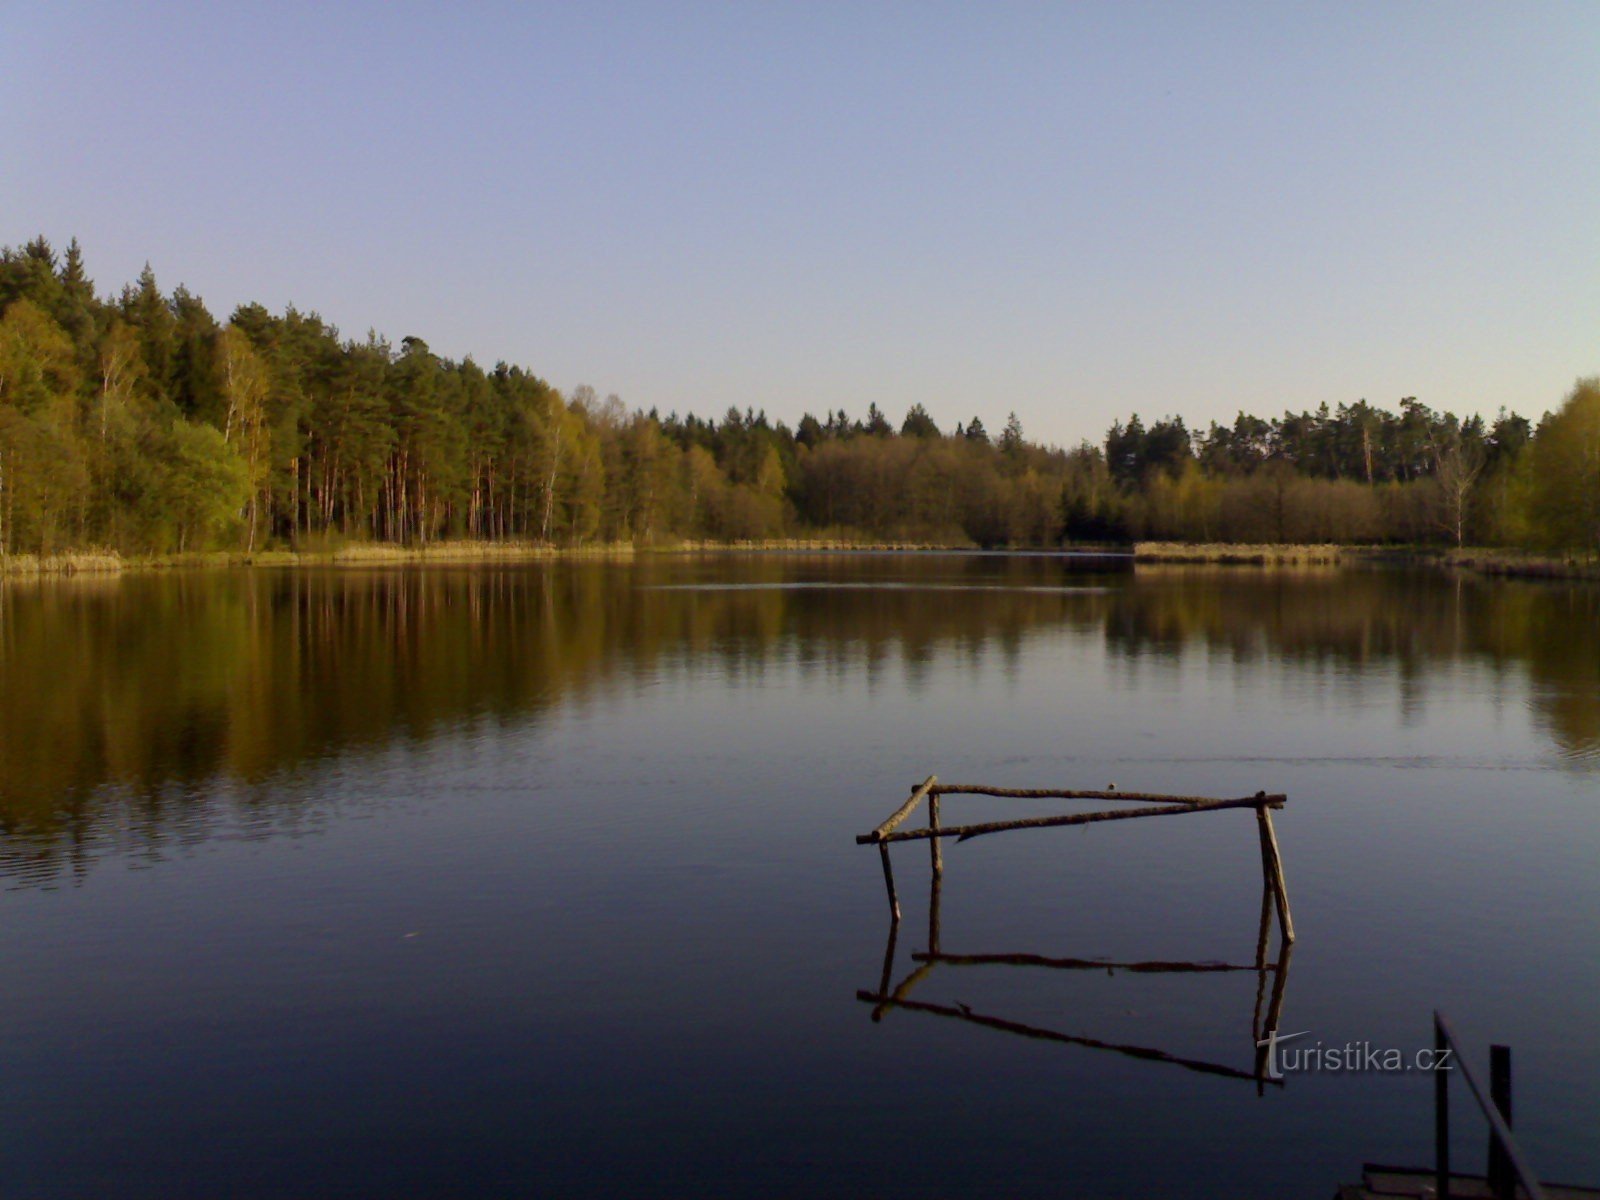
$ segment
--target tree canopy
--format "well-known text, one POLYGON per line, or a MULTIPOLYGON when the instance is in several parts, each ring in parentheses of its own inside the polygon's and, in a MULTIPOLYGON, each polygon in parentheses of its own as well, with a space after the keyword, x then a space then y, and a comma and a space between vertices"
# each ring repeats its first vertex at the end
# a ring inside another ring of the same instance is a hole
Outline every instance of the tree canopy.
POLYGON ((808 533, 991 546, 1036 546, 1149 538, 1216 541, 1469 542, 1600 553, 1600 381, 1581 381, 1561 408, 1536 423, 1503 411, 1493 422, 1436 411, 1407 396, 1392 411, 1363 401, 1263 418, 1247 414, 1193 433, 1180 416, 1116 421, 1101 444, 1062 449, 1028 441, 1014 412, 993 441, 978 416, 944 434, 921 402, 897 426, 874 400, 856 420, 842 407, 802 416, 793 429, 751 405, 716 418, 637 411, 583 386, 565 395, 525 366, 440 357, 421 336, 345 338, 315 313, 245 304, 221 322, 184 286, 163 293, 150 266, 116 296, 97 297, 76 240, 61 255, 42 238, 0 253, 0 551, 45 551, 102 546, 128 552, 314 545, 335 538, 418 543, 460 537, 554 542, 762 539, 808 533))

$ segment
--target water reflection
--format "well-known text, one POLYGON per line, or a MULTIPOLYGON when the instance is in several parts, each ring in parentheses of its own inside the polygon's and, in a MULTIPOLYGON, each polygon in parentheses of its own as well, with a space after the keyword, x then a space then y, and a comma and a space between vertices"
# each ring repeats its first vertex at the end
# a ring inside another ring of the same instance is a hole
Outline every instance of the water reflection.
POLYGON ((994 658, 1016 671, 1032 638, 1067 635, 1101 647, 1114 662, 1170 661, 1197 647, 1220 661, 1297 673, 1333 669, 1351 678, 1382 666, 1396 678, 1402 711, 1428 704, 1445 665, 1467 663, 1518 685, 1542 731, 1573 767, 1600 767, 1600 588, 1455 579, 1431 573, 1154 570, 1116 573, 1039 557, 861 556, 650 557, 635 564, 564 564, 485 569, 192 573, 11 584, 0 590, 0 872, 36 875, 64 857, 86 861, 97 844, 145 845, 203 835, 220 821, 248 832, 299 819, 289 791, 255 786, 325 759, 432 739, 459 729, 536 728, 554 708, 710 668, 732 683, 780 672, 823 683, 850 673, 895 684, 914 697, 994 658))
POLYGON ((1254 962, 1250 965, 1213 961, 1118 961, 1051 956, 1034 953, 950 953, 942 948, 942 871, 935 864, 930 872, 928 947, 909 956, 917 966, 892 987, 900 921, 891 922, 877 991, 857 990, 856 999, 872 1005, 871 1018, 876 1023, 894 1008, 939 1016, 1022 1037, 1102 1051, 1218 1077, 1254 1081, 1259 1095, 1268 1086, 1283 1087, 1283 1079, 1269 1076, 1268 1048, 1262 1044, 1280 1030, 1293 943, 1279 938, 1277 960, 1267 960, 1272 939, 1274 904, 1270 886, 1264 886, 1254 962), (1257 980, 1250 1044, 1253 1066, 1248 1069, 1173 1053, 1159 1047, 1106 1040, 1065 1032, 981 1012, 964 1003, 947 1004, 913 999, 911 993, 940 966, 961 967, 998 966, 1143 975, 1208 975, 1254 971, 1257 980))
POLYGON ((1600 587, 1483 580, 1461 575, 1383 570, 1290 573, 1141 567, 1137 587, 1125 589, 1104 628, 1108 644, 1128 655, 1174 655, 1197 642, 1242 664, 1266 661, 1308 667, 1334 666, 1352 671, 1376 665, 1393 666, 1400 680, 1403 706, 1426 703, 1425 677, 1435 666, 1460 661, 1481 663, 1500 675, 1522 670, 1535 685, 1534 713, 1563 756, 1578 762, 1600 758, 1600 587))

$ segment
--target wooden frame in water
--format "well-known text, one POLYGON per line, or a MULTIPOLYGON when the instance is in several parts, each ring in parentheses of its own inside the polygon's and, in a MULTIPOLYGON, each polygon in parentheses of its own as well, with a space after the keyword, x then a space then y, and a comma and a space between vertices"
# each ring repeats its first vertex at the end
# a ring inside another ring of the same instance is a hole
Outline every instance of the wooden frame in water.
POLYGON ((1015 830, 1090 824, 1098 822, 1246 808, 1256 812, 1265 888, 1274 903, 1284 944, 1292 944, 1295 938, 1281 856, 1270 813, 1285 806, 1286 795, 1258 792, 1254 796, 1230 799, 1128 792, 1113 790, 1019 789, 977 784, 940 784, 934 774, 912 788, 907 800, 870 832, 856 837, 856 843, 878 845, 893 922, 898 923, 901 916, 888 845, 899 841, 928 840, 934 877, 943 872, 941 840, 954 837, 959 842, 980 836, 1015 830), (978 795, 994 797, 1039 799, 1106 800, 1137 803, 1144 806, 954 826, 941 825, 940 797, 948 795, 978 795), (929 822, 926 828, 896 831, 924 800, 928 801, 929 822))
POLYGON ((941 931, 942 870, 936 854, 931 875, 927 950, 910 954, 915 967, 897 984, 892 984, 899 925, 898 911, 890 926, 877 990, 857 990, 858 1000, 872 1005, 871 1019, 876 1022, 895 1009, 936 1015, 1035 1040, 1095 1049, 1220 1077, 1254 1081, 1259 1095, 1269 1086, 1284 1087, 1284 1080, 1270 1072, 1269 1054, 1271 1038, 1279 1031, 1293 943, 1287 938, 1282 939, 1276 960, 1268 961, 1276 892, 1270 882, 1264 883, 1255 956, 1252 964, 1215 961, 1121 961, 1063 957, 1024 953, 949 953, 943 949, 941 931), (952 968, 1002 966, 1148 975, 1254 972, 1257 978, 1251 1029, 1254 1054, 1251 1070, 1177 1054, 1154 1046, 1115 1042, 1033 1025, 975 1010, 967 1004, 944 1004, 911 998, 911 992, 942 965, 952 968))

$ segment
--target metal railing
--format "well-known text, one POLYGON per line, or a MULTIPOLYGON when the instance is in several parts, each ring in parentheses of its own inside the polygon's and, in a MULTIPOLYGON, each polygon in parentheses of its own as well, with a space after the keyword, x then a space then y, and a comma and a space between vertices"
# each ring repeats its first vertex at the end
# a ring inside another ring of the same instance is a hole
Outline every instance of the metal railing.
POLYGON ((1450 1141, 1448 1084, 1450 1076, 1459 1068, 1490 1127, 1488 1186, 1497 1200, 1515 1200, 1518 1181, 1529 1200, 1545 1200, 1544 1192, 1513 1135, 1511 1125, 1511 1074, 1509 1046, 1491 1045, 1491 1086, 1487 1091, 1467 1061, 1453 1028, 1441 1010, 1434 1010, 1435 1090, 1436 1193, 1438 1200, 1447 1200, 1450 1195, 1450 1141), (1442 1065, 1453 1058, 1454 1067, 1442 1065))

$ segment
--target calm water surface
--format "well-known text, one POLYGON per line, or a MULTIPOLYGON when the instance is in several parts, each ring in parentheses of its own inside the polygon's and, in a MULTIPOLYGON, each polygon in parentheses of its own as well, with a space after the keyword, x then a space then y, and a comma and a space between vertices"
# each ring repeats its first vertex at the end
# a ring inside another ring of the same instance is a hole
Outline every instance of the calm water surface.
MULTIPOLYGON (((1106 571, 1047 557, 794 555, 450 570, 176 574, 10 586, 0 592, 0 1188, 6 1197, 595 1195, 1328 1195, 1367 1161, 1428 1162, 1432 1080, 1420 1074, 1298 1074, 1277 1087, 906 1008, 875 1014, 857 995, 912 976, 930 937, 928 853, 919 843, 895 850, 905 919, 892 946, 877 852, 854 844, 921 779, 1216 794, 1288 793, 1277 820, 1299 937, 1283 981, 1282 1027, 1328 1045, 1425 1046, 1432 1006, 1445 1006, 1481 1061, 1491 1039, 1515 1046, 1518 1130, 1546 1178, 1600 1180, 1600 590, 1390 572, 1106 571)), ((1253 963, 1262 883, 1249 811, 1000 835, 946 846, 939 933, 946 953, 1253 963)), ((1160 974, 943 963, 911 982, 913 1001, 1249 1072, 1262 979, 1253 971, 1160 974)), ((949 822, 1058 810, 1025 801, 946 797, 949 822)), ((1458 1088, 1459 1156, 1478 1163, 1483 1131, 1458 1088)))

